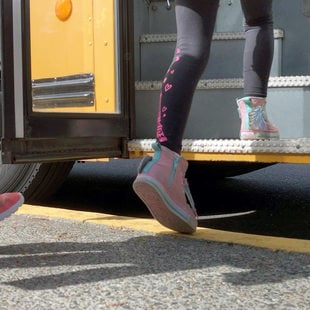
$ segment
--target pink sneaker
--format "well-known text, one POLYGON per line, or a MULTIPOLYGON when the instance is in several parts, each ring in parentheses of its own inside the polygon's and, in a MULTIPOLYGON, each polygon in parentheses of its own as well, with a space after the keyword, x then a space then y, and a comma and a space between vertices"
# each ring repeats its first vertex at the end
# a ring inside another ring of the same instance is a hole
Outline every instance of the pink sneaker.
POLYGON ((142 161, 138 170, 138 175, 133 184, 133 189, 146 205, 153 216, 156 219, 163 225, 175 231, 182 233, 192 233, 196 231, 197 225, 197 216, 193 201, 185 175, 188 165, 187 161, 178 154, 157 143, 153 143, 153 148, 155 152, 154 157, 146 156, 142 161))
POLYGON ((266 102, 265 98, 247 97, 237 100, 239 115, 241 121, 240 140, 248 140, 271 139, 279 139, 279 132, 277 128, 273 125, 272 125, 268 119, 266 111, 266 102))
POLYGON ((16 212, 19 207, 24 203, 24 198, 22 194, 18 192, 15 192, 11 193, 6 193, 0 194, 0 220, 2 220, 7 217, 11 215, 12 213, 16 212))

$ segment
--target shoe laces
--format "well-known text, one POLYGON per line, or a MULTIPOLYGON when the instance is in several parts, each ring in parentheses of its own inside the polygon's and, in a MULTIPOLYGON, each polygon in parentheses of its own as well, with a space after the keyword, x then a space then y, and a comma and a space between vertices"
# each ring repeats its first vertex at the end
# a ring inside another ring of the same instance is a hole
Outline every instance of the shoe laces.
POLYGON ((194 200, 191 194, 191 192, 188 184, 187 179, 184 179, 184 192, 190 207, 193 211, 196 217, 198 216, 197 213, 197 209, 196 211, 194 200))

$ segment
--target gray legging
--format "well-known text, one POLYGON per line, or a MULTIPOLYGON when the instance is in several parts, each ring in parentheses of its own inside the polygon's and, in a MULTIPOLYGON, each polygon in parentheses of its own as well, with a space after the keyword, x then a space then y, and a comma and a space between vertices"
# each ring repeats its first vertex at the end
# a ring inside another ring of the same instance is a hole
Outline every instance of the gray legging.
MULTIPOLYGON (((183 135, 189 113, 192 100, 197 84, 208 62, 213 33, 219 4, 219 0, 176 0, 177 43, 174 58, 164 78, 160 95, 157 130, 157 138, 159 142, 174 151, 180 154, 183 135)), ((272 0, 241 0, 242 9, 244 14, 245 40, 243 68, 244 84, 244 96, 266 97, 268 81, 273 57, 273 50, 274 46, 273 33, 272 0)))

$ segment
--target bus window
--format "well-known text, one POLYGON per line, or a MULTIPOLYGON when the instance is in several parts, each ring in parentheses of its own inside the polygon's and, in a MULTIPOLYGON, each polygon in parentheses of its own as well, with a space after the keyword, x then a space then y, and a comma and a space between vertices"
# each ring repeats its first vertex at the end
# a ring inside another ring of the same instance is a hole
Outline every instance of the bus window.
POLYGON ((118 102, 118 84, 117 43, 116 32, 118 17, 116 16, 118 1, 108 0, 104 1, 98 0, 30 0, 30 29, 31 51, 32 111, 41 113, 45 112, 120 113, 120 106, 118 102))

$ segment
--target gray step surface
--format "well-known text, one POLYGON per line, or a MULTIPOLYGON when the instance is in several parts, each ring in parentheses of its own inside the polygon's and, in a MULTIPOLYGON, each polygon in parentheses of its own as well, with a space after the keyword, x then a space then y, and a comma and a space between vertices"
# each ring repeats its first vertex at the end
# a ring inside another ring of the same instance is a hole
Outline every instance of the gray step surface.
MULTIPOLYGON (((243 79, 223 79, 221 80, 201 80, 195 93, 184 137, 186 139, 239 139, 240 122, 235 99, 243 96, 243 79)), ((270 78, 267 109, 270 121, 276 125, 279 129, 281 138, 295 138, 310 137, 310 90, 310 76, 294 76, 290 77, 278 77, 270 78)), ((136 82, 136 139, 155 138, 156 123, 159 95, 161 85, 160 81, 149 81, 140 82, 136 82)))
MULTIPOLYGON (((298 138, 296 139, 263 140, 251 140, 229 139, 184 139, 182 142, 182 151, 192 153, 210 153, 256 154, 261 154, 265 153, 272 154, 287 154, 310 155, 310 138, 298 138)), ((157 140, 153 139, 136 139, 129 141, 128 148, 130 152, 154 152, 152 145, 157 140)))
MULTIPOLYGON (((215 33, 213 36, 209 61, 208 65, 201 78, 206 79, 241 78, 243 73, 243 53, 245 38, 244 32, 224 32, 220 33, 215 33)), ((172 60, 176 44, 176 34, 145 34, 140 37, 140 74, 135 78, 142 80, 158 80, 162 79, 168 68, 172 60)), ((282 62, 282 48, 284 33, 281 29, 274 30, 274 53, 273 64, 271 70, 271 76, 281 76, 282 72, 281 68, 282 62)))

